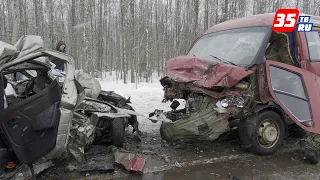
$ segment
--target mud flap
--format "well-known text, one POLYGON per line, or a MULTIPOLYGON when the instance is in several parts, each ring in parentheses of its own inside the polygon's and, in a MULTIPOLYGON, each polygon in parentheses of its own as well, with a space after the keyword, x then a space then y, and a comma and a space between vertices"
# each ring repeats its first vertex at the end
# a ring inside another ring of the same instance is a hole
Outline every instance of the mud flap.
POLYGON ((220 135, 229 130, 228 114, 224 113, 220 114, 212 108, 206 108, 200 112, 192 113, 189 117, 176 121, 172 123, 163 123, 161 129, 161 135, 163 139, 171 140, 186 139, 209 140, 213 140, 217 139, 220 135))
POLYGON ((253 135, 256 124, 255 120, 249 119, 245 121, 240 121, 239 126, 239 135, 241 143, 241 146, 244 148, 250 148, 252 145, 253 140, 254 142, 254 135, 253 135))

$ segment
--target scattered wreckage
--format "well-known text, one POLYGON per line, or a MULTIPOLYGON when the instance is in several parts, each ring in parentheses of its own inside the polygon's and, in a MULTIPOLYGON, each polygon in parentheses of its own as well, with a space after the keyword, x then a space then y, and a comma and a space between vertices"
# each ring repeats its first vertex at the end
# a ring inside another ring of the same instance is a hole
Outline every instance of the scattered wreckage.
POLYGON ((129 104, 131 101, 113 92, 102 91, 99 82, 88 74, 79 71, 75 71, 73 58, 68 55, 43 48, 43 40, 38 36, 22 36, 14 46, 0 41, 0 63, 1 81, 0 85, 1 109, 0 113, 2 118, 1 124, 0 163, 0 177, 6 179, 10 178, 15 179, 25 177, 29 173, 28 169, 20 168, 24 164, 29 165, 32 175, 43 170, 52 165, 52 160, 72 157, 79 163, 84 162, 84 149, 90 146, 93 142, 98 140, 103 141, 110 140, 117 146, 122 146, 124 139, 125 128, 130 125, 140 135, 141 133, 138 128, 137 115, 129 104), (66 71, 61 73, 55 70, 53 64, 48 61, 51 57, 64 62, 66 71), (10 83, 13 89, 13 94, 6 94, 5 90, 10 83))
MULTIPOLYGON (((320 41, 318 30, 320 24, 314 23, 314 31, 308 32, 276 33, 271 30, 274 14, 264 14, 225 22, 212 27, 194 43, 187 56, 180 56, 167 61, 167 76, 159 80, 165 91, 165 100, 186 99, 186 108, 178 109, 179 105, 178 101, 173 101, 171 112, 156 111, 149 116, 155 115, 164 121, 160 129, 161 137, 166 140, 185 139, 213 140, 234 127, 239 128, 239 135, 243 146, 258 154, 271 154, 277 151, 283 142, 289 126, 294 124, 311 133, 320 134, 319 115, 316 110, 320 103, 319 83, 320 41)), ((20 165, 25 164, 30 166, 32 176, 52 165, 54 159, 74 157, 77 162, 84 162, 84 149, 89 146, 96 140, 111 140, 117 145, 121 146, 125 127, 129 125, 139 134, 137 118, 138 114, 128 104, 129 100, 111 92, 102 91, 97 82, 90 75, 75 71, 72 57, 55 51, 44 49, 42 39, 37 36, 23 36, 14 46, 0 41, 0 88, 1 128, 0 154, 1 178, 10 178, 15 179, 28 176, 29 170, 20 165), (62 73, 56 72, 47 60, 49 58, 55 58, 65 62, 66 71, 62 73), (5 93, 8 83, 13 86, 14 94, 9 96, 5 93)), ((132 167, 131 162, 123 161, 121 157, 131 157, 131 154, 116 154, 116 159, 128 169, 132 167)), ((137 157, 139 168, 143 168, 144 160, 137 157)), ((311 22, 314 18, 319 21, 319 17, 311 16, 311 22)))
MULTIPOLYGON (((161 79, 160 83, 164 88, 164 100, 185 99, 186 103, 185 108, 178 110, 179 102, 174 100, 171 106, 173 110, 164 113, 158 109, 149 115, 151 117, 155 115, 163 122, 160 131, 162 138, 167 140, 188 139, 213 140, 233 128, 238 128, 242 146, 257 154, 266 155, 276 152, 281 146, 288 131, 288 127, 296 124, 305 131, 312 133, 320 134, 320 114, 316 112, 320 104, 320 95, 319 91, 320 79, 320 38, 319 34, 320 24, 314 23, 315 27, 312 32, 292 32, 288 33, 272 32, 274 13, 270 13, 227 21, 209 28, 192 46, 187 55, 173 58, 166 62, 166 68, 167 76, 161 79)), ((315 20, 319 22, 320 16, 311 16, 311 21, 315 20)))

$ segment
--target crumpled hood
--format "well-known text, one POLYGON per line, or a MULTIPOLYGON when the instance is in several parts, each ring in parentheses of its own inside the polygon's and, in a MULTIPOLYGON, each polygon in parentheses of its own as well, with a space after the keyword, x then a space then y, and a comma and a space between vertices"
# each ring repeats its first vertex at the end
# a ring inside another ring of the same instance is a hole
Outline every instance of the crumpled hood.
POLYGON ((44 47, 43 43, 43 39, 39 36, 33 35, 25 35, 27 36, 23 36, 15 43, 17 44, 12 45, 5 42, 0 41, 0 65, 2 65, 8 62, 13 61, 18 58, 22 57, 43 48, 44 47))
POLYGON ((195 86, 205 88, 212 88, 217 86, 226 87, 231 87, 237 84, 241 80, 249 75, 253 73, 253 71, 244 69, 244 68, 218 62, 210 60, 202 59, 190 56, 180 56, 172 59, 166 62, 166 68, 168 77, 177 82, 182 83, 190 83, 192 82, 195 86))

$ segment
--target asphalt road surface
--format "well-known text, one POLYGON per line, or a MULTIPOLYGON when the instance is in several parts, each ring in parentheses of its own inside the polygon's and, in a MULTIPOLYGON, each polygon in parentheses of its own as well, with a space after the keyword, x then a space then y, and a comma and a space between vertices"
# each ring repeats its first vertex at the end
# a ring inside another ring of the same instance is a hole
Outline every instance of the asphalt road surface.
MULTIPOLYGON (((298 139, 290 137, 286 139, 284 146, 275 154, 268 156, 258 156, 246 151, 242 149, 235 131, 234 132, 214 142, 178 142, 170 143, 162 141, 158 133, 145 134, 141 142, 137 141, 133 136, 128 135, 126 142, 125 148, 145 158, 146 162, 143 173, 130 173, 117 166, 113 172, 94 172, 80 173, 69 168, 70 164, 66 163, 60 165, 42 174, 39 179, 112 179, 143 180, 175 180, 179 179, 188 180, 225 179, 229 179, 230 175, 239 179, 276 180, 305 179, 307 180, 320 179, 319 165, 311 165, 306 161, 298 150, 298 139)), ((88 161, 103 161, 112 162, 112 154, 107 146, 103 145, 96 145, 88 151, 87 156, 88 161)))

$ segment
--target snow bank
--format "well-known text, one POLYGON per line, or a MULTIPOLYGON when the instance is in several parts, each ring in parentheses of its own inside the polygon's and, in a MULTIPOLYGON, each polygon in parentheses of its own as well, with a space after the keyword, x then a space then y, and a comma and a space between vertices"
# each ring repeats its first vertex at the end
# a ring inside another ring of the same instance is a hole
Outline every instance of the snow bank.
MULTIPOLYGON (((123 82, 123 79, 120 79, 120 72, 111 71, 113 72, 109 73, 111 72, 106 72, 102 73, 103 75, 103 81, 114 82, 123 82)), ((154 72, 148 79, 148 83, 158 83, 161 77, 159 77, 157 72, 154 72)), ((127 77, 127 82, 131 82, 131 75, 130 77, 131 72, 132 71, 128 70, 127 77)), ((139 77, 138 80, 139 78, 138 82, 139 82, 138 84, 145 82, 147 82, 145 78, 140 79, 139 77)))

